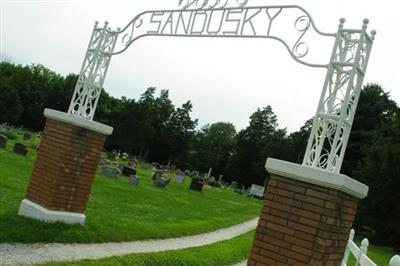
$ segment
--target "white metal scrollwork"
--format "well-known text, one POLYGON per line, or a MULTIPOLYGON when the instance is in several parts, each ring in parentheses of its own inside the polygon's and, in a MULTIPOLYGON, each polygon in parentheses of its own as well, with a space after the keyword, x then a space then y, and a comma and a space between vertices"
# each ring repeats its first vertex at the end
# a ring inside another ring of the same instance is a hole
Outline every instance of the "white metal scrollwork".
POLYGON ((321 96, 316 115, 314 118, 313 125, 305 155, 303 165, 315 167, 327 170, 333 172, 339 173, 343 161, 344 155, 354 118, 357 105, 372 46, 376 32, 372 31, 370 35, 365 31, 369 20, 365 19, 361 30, 352 30, 343 28, 344 19, 341 19, 338 31, 321 96))
POLYGON ((294 5, 284 6, 247 6, 248 0, 179 0, 180 10, 168 10, 146 11, 137 16, 121 30, 112 31, 106 24, 101 28, 95 26, 70 106, 69 113, 92 121, 112 54, 116 55, 122 53, 135 41, 144 36, 205 37, 244 38, 266 38, 278 40, 285 46, 293 59, 302 64, 312 67, 327 68, 327 73, 304 159, 303 165, 319 168, 332 172, 339 172, 343 159, 371 49, 375 34, 373 30, 370 35, 366 31, 368 20, 365 20, 361 30, 343 29, 344 19, 341 19, 337 33, 323 33, 317 29, 311 16, 303 8, 294 5), (313 51, 308 38, 312 33, 324 37, 331 38, 334 47, 330 58, 317 62, 311 61, 313 51), (284 32, 277 29, 278 24, 291 22, 293 27, 286 27, 284 32))

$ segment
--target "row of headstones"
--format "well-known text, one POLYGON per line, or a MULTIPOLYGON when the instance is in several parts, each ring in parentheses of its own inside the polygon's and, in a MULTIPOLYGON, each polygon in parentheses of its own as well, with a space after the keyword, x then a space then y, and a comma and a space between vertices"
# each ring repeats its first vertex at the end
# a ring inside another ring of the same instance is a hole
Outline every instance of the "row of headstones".
MULTIPOLYGON (((136 170, 133 166, 129 167, 121 165, 117 167, 113 167, 109 165, 109 161, 105 158, 100 158, 99 164, 101 167, 101 175, 115 179, 120 175, 126 176, 131 184, 135 186, 139 185, 140 181, 139 177, 136 174, 136 170)), ((158 187, 166 187, 168 183, 165 176, 164 177, 163 171, 156 171, 153 180, 154 185, 158 187)), ((180 171, 176 171, 177 174, 174 178, 174 182, 177 183, 183 184, 185 177, 184 173, 180 171)))
MULTIPOLYGON (((13 148, 13 152, 17 154, 25 156, 28 152, 28 148, 26 145, 19 143, 15 143, 13 148)), ((2 135, 0 135, 0 148, 2 149, 6 149, 7 145, 8 138, 6 136, 2 135)))
MULTIPOLYGON (((137 161, 134 166, 128 167, 125 166, 113 167, 109 165, 109 160, 104 157, 107 157, 103 155, 99 163, 101 166, 101 171, 102 175, 116 179, 120 174, 128 177, 129 183, 135 186, 139 185, 140 181, 139 177, 136 176, 136 172, 135 168, 137 161)), ((244 187, 239 188, 238 182, 232 180, 230 187, 236 192, 250 197, 255 196, 259 197, 263 197, 265 187, 254 184, 249 188, 245 190, 244 187)), ((158 170, 154 172, 153 180, 153 184, 158 187, 166 187, 168 184, 164 170, 158 170)), ((186 173, 178 169, 175 176, 173 180, 175 183, 182 184, 184 183, 186 173)), ((194 190, 201 191, 200 185, 195 182, 192 182, 191 187, 194 190)), ((141 166, 146 169, 149 169, 153 167, 153 165, 142 161, 141 166)), ((223 181, 221 175, 218 180, 223 187, 228 187, 229 183, 223 181)), ((215 180, 215 178, 211 178, 211 180, 215 180)))

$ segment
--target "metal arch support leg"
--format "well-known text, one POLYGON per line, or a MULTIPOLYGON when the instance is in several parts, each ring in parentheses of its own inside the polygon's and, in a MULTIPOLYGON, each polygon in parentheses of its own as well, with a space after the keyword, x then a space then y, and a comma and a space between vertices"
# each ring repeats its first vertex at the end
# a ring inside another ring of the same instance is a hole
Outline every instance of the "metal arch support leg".
POLYGON ((375 32, 372 32, 371 36, 366 33, 366 29, 368 21, 365 20, 362 30, 349 30, 343 29, 343 21, 341 21, 337 35, 320 100, 316 114, 314 118, 313 125, 303 162, 303 165, 326 170, 330 172, 339 173, 343 160, 345 151, 350 133, 366 70, 374 38, 375 32))
POLYGON ((68 113, 90 120, 92 120, 94 115, 97 104, 100 96, 104 81, 115 45, 117 38, 117 33, 111 31, 107 28, 107 24, 106 22, 103 28, 98 28, 96 22, 89 44, 82 67, 69 108, 68 113))

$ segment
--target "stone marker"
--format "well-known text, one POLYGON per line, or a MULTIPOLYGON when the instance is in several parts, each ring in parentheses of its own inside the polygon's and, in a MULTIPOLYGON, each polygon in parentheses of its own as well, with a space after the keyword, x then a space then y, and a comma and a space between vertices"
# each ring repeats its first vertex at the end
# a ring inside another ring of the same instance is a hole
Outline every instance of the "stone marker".
POLYGON ((32 137, 32 133, 27 131, 25 133, 24 131, 23 140, 30 140, 32 137))
POLYGON ((249 195, 252 196, 262 197, 264 196, 264 192, 265 188, 263 186, 255 185, 257 184, 252 184, 251 188, 250 189, 249 195))
POLYGON ((131 175, 128 180, 129 180, 129 183, 135 186, 138 186, 140 182, 140 181, 139 177, 135 175, 131 175))
POLYGON ((190 184, 190 189, 196 191, 201 192, 204 186, 203 180, 196 178, 192 178, 191 185, 190 184))
POLYGON ((174 182, 176 183, 183 184, 184 182, 185 176, 183 175, 176 175, 174 178, 174 182))
POLYGON ((101 166, 110 164, 109 163, 109 161, 107 159, 103 158, 101 158, 99 162, 100 167, 101 166))
POLYGON ((158 187, 165 188, 167 186, 167 182, 162 177, 158 176, 156 176, 153 181, 153 184, 158 187))
POLYGON ((0 148, 5 149, 7 145, 8 138, 6 136, 2 135, 0 135, 0 148))
POLYGON ((27 154, 28 150, 27 146, 23 144, 19 143, 15 143, 13 151, 14 151, 14 153, 25 156, 27 154))
POLYGON ((149 163, 143 162, 141 164, 142 168, 147 169, 151 168, 151 165, 149 163))
POLYGON ((183 170, 177 169, 175 172, 174 182, 176 183, 183 184, 184 182, 185 176, 185 172, 181 171, 183 170))
POLYGON ((116 179, 120 173, 120 170, 107 165, 103 165, 101 168, 101 173, 103 176, 110 177, 116 179))
POLYGON ((232 189, 236 189, 238 187, 238 183, 236 181, 232 181, 231 183, 231 187, 232 189))
POLYGON ((134 175, 132 176, 136 175, 136 170, 134 168, 123 166, 121 170, 122 174, 123 175, 128 177, 134 175))

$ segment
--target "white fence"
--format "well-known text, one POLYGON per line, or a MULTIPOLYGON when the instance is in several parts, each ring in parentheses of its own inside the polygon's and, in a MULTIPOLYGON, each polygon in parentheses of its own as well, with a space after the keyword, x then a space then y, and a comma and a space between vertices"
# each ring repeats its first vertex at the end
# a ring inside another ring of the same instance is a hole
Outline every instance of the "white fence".
MULTIPOLYGON (((355 266, 379 266, 371 260, 367 255, 367 254, 369 243, 368 239, 364 238, 361 243, 361 245, 359 248, 353 241, 354 236, 355 232, 354 229, 352 229, 349 237, 347 246, 344 257, 342 261, 341 266, 347 266, 347 263, 349 258, 350 252, 352 253, 356 260, 356 262, 355 266)), ((389 266, 400 266, 400 255, 396 255, 391 258, 391 259, 389 263, 389 266)))

